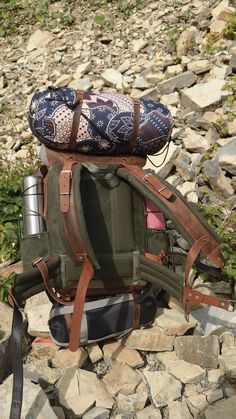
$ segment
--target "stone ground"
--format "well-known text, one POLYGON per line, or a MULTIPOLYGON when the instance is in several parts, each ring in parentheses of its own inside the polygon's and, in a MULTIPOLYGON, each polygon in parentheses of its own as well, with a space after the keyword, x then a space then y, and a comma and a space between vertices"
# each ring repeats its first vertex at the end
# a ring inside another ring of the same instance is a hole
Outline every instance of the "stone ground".
MULTIPOLYGON (((213 206, 219 204, 224 206, 225 218, 236 206, 236 120, 235 83, 232 78, 236 71, 236 43, 223 37, 227 17, 235 12, 235 1, 164 1, 148 2, 143 10, 132 14, 126 22, 116 11, 114 4, 109 3, 104 13, 113 17, 114 25, 99 26, 94 22, 95 10, 82 23, 79 18, 84 11, 78 7, 76 22, 72 28, 47 30, 34 27, 28 36, 18 35, 1 40, 0 77, 0 123, 1 151, 8 162, 24 161, 36 154, 39 145, 28 129, 27 110, 31 96, 35 90, 49 85, 66 86, 85 89, 121 91, 135 97, 159 100, 166 104, 172 112, 174 125, 172 139, 164 162, 164 154, 149 158, 158 168, 148 161, 147 166, 152 168, 176 187, 190 202, 213 206)), ((170 299, 165 310, 160 310, 152 328, 134 331, 122 339, 81 349, 71 358, 66 350, 59 349, 51 342, 34 341, 29 353, 29 339, 25 341, 25 372, 23 416, 50 418, 138 418, 227 418, 235 418, 236 400, 236 349, 234 315, 218 309, 198 308, 187 323, 176 301, 170 299)), ((0 328, 1 378, 5 378, 0 387, 0 399, 1 417, 8 418, 12 376, 7 377, 9 370, 9 323, 0 328)), ((47 323, 32 310, 28 330, 33 336, 48 336, 47 323)), ((204 284, 209 292, 229 296, 231 292, 224 283, 221 288, 213 284, 204 284)), ((1 303, 1 316, 10 320, 11 314, 9 307, 1 303)), ((178 245, 183 249, 185 244, 180 237, 176 237, 178 245)), ((47 306, 49 301, 39 300, 47 306)))

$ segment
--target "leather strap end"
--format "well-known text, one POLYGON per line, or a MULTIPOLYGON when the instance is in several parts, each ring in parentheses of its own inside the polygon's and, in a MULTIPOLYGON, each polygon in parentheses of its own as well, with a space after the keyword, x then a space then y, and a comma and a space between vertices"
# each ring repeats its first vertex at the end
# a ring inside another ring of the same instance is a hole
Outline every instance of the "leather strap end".
POLYGON ((220 246, 217 246, 212 252, 206 255, 209 260, 218 268, 224 269, 225 263, 223 256, 221 252, 220 246))
POLYGON ((189 287, 184 287, 183 290, 183 296, 186 301, 189 301, 195 303, 211 305, 217 307, 227 310, 228 310, 230 306, 230 302, 228 300, 215 296, 204 294, 189 287))

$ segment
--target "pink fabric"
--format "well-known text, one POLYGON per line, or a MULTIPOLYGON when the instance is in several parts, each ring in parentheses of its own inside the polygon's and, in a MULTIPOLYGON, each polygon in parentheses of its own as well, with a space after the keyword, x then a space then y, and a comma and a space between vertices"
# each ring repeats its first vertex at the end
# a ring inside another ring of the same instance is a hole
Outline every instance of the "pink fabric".
POLYGON ((158 208, 157 209, 149 199, 145 199, 145 201, 147 216, 146 221, 147 219, 147 227, 152 229, 156 229, 163 230, 166 228, 164 216, 163 215, 158 208))

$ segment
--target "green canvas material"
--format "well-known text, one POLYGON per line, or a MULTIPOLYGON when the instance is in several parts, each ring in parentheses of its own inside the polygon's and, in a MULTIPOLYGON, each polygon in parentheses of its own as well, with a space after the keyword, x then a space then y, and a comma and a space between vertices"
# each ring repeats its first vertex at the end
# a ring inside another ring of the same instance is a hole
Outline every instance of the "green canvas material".
MULTIPOLYGON (((170 252, 169 237, 166 231, 146 228, 144 197, 149 199, 162 211, 166 218, 172 221, 176 229, 187 241, 191 247, 193 240, 170 210, 142 183, 120 166, 113 164, 94 164, 78 163, 73 166, 72 177, 76 219, 88 255, 94 267, 94 275, 92 280, 101 280, 104 287, 115 287, 145 281, 155 284, 182 301, 182 294, 183 278, 167 267, 156 263, 143 256, 145 252, 157 255, 163 250, 166 254, 170 252)), ((59 162, 49 169, 48 176, 48 215, 46 221, 47 231, 39 235, 24 237, 22 241, 22 260, 25 273, 15 277, 14 295, 22 305, 27 298, 44 289, 44 285, 38 270, 32 267, 32 261, 39 256, 45 260, 54 261, 54 265, 50 272, 50 284, 57 289, 75 287, 78 283, 82 266, 75 258, 69 244, 65 231, 60 207, 59 178, 62 167, 59 162)), ((200 219, 212 236, 218 238, 212 230, 196 211, 195 216, 200 219)), ((161 180, 174 192, 190 207, 178 191, 166 182, 161 180)))

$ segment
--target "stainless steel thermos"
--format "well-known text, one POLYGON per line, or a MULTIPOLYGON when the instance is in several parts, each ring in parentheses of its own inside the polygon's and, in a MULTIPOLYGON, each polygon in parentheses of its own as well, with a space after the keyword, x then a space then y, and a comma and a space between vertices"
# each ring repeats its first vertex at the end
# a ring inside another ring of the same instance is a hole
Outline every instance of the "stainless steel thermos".
POLYGON ((23 210, 23 234, 24 236, 41 233, 46 230, 45 222, 43 218, 43 184, 41 176, 28 176, 23 179, 22 186, 23 210))

